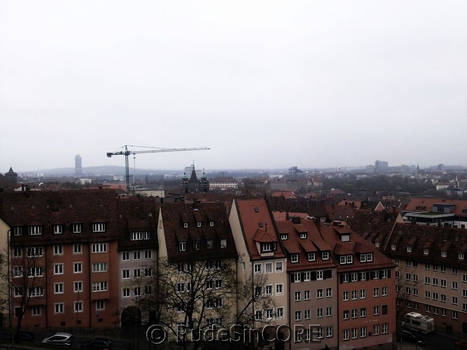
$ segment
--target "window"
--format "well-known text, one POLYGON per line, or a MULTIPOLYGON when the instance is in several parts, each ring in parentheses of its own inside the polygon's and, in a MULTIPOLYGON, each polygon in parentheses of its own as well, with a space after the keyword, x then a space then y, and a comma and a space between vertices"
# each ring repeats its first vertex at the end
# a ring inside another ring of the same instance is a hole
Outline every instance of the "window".
POLYGON ((107 281, 102 281, 100 282, 96 282, 92 284, 92 288, 93 292, 96 292, 107 291, 108 287, 107 281))
POLYGON ((54 245, 53 248, 53 255, 63 255, 63 245, 54 245))
POLYGON ((332 315, 332 307, 326 307, 326 317, 331 317, 332 315))
POLYGON ((382 305, 381 312, 382 315, 387 315, 388 311, 388 306, 386 305, 382 305))
POLYGON ((377 336, 378 334, 379 336, 380 326, 378 324, 374 324, 376 325, 373 325, 373 335, 377 336))
POLYGON ((129 257, 129 253, 130 252, 126 251, 122 253, 122 260, 125 261, 129 260, 130 259, 129 257))
POLYGON ((387 334, 389 329, 388 324, 389 323, 383 323, 382 325, 382 329, 381 333, 383 334, 387 334))
POLYGON ((456 311, 452 311, 452 319, 458 319, 458 312, 456 311))
POLYGON ((317 294, 316 296, 319 300, 319 298, 323 298, 323 289, 317 289, 317 294))
POLYGON ((188 228, 188 224, 189 223, 185 222, 184 221, 183 226, 185 229, 188 228))
POLYGON ((55 303, 54 306, 54 313, 56 314, 60 314, 64 313, 64 303, 55 303))
POLYGON ((200 250, 200 247, 201 245, 199 240, 196 240, 194 243, 194 250, 200 250))
POLYGON ((274 314, 273 309, 266 309, 266 319, 272 319, 273 315, 274 314))
POLYGON ((41 247, 28 247, 27 249, 27 253, 28 257, 42 257, 43 253, 43 248, 41 247))
POLYGON ((24 289, 22 288, 24 287, 14 287, 14 297, 19 297, 23 296, 24 289))
POLYGON ((21 247, 14 247, 13 254, 14 257, 22 257, 23 253, 23 251, 21 247))
POLYGON ((28 226, 28 231, 29 235, 33 236, 34 235, 42 235, 42 226, 40 225, 31 225, 33 226, 28 226))
POLYGON ((96 303, 96 311, 101 311, 105 310, 105 304, 106 306, 105 300, 97 300, 96 303))
POLYGON ((354 339, 358 338, 358 330, 357 328, 353 328, 352 331, 352 339, 354 339))
POLYGON ((181 242, 179 242, 179 250, 180 252, 184 252, 186 251, 187 243, 188 242, 183 241, 181 242))
POLYGON ((352 309, 351 314, 353 316, 350 316, 354 319, 358 317, 358 309, 352 309))
POLYGON ((152 268, 145 268, 145 277, 151 277, 152 275, 152 268))
POLYGON ((360 337, 362 337, 363 338, 367 336, 367 328, 365 327, 361 327, 360 330, 360 337))
POLYGON ((276 284, 276 293, 277 295, 281 295, 283 292, 283 284, 276 284))
POLYGON ((73 289, 75 293, 78 293, 83 292, 83 282, 81 281, 74 281, 73 284, 73 289))
POLYGON ((56 234, 63 234, 63 225, 59 224, 55 225, 53 225, 53 233, 56 234))
POLYGON ((272 285, 266 285, 265 288, 265 295, 272 295, 272 285))
POLYGON ((23 277, 23 267, 21 266, 14 266, 13 271, 13 277, 17 278, 18 277, 23 277))
POLYGON ((349 299, 349 293, 348 291, 344 291, 343 294, 343 301, 348 301, 349 299))
POLYGON ((83 305, 82 301, 75 301, 74 304, 74 312, 77 313, 83 312, 83 305))
POLYGON ((106 228, 106 224, 104 223, 93 223, 92 226, 92 232, 98 233, 99 232, 105 232, 106 228))
POLYGON ((222 248, 222 249, 227 247, 227 240, 225 239, 221 239, 220 244, 220 248, 222 248))
POLYGON ((214 221, 210 221, 209 223, 210 227, 214 227, 214 221))
POLYGON ((352 300, 356 300, 358 297, 358 290, 352 290, 352 300))
POLYGON ((360 311, 360 317, 366 317, 367 314, 366 309, 367 308, 361 308, 360 311))
POLYGON ((57 282, 59 283, 54 283, 54 294, 63 294, 64 292, 64 283, 62 282, 57 282))
POLYGON ((73 244, 73 254, 81 254, 82 252, 82 244, 78 243, 74 243, 76 244, 73 244))
POLYGON ((141 252, 139 251, 134 251, 133 254, 133 260, 140 260, 141 258, 141 252))
POLYGON ((38 297, 43 296, 43 288, 41 287, 35 286, 37 287, 33 287, 29 288, 29 296, 32 297, 38 297))
POLYGON ((366 289, 361 289, 360 292, 360 297, 361 299, 365 299, 366 297, 366 289))
POLYGON ((317 272, 316 270, 316 279, 319 280, 323 280, 323 272, 322 270, 318 270, 317 272))
POLYGON ((76 234, 77 233, 81 233, 82 231, 82 224, 78 223, 76 223, 72 225, 72 232, 76 234))
POLYGON ((41 314, 41 306, 37 305, 33 305, 31 308, 31 315, 34 316, 40 316, 41 314))
POLYGON ((80 262, 74 262, 73 265, 73 272, 76 273, 82 273, 82 263, 80 262))
POLYGON ((311 311, 312 310, 308 309, 304 311, 304 318, 307 319, 311 319, 311 311))
POLYGON ((16 236, 22 236, 23 232, 22 234, 22 227, 18 226, 14 227, 13 228, 13 235, 16 236))
POLYGON ((92 272, 107 272, 107 263, 103 262, 98 262, 100 263, 94 263, 92 266, 92 272))
POLYGON ((106 253, 107 251, 107 243, 93 243, 92 246, 92 253, 106 253))
POLYGON ((315 261, 316 259, 316 253, 314 252, 308 252, 307 255, 307 260, 310 261, 315 261))
POLYGON ((131 232, 130 236, 130 240, 132 241, 149 240, 151 239, 151 235, 150 232, 131 232))
POLYGON ((326 288, 326 298, 328 298, 332 297, 332 288, 326 288))
POLYGON ((276 262, 276 272, 282 272, 283 270, 283 265, 281 261, 277 261, 279 262, 276 262))
POLYGON ((375 297, 379 297, 379 288, 374 288, 374 292, 373 296, 375 297))
POLYGON ((300 321, 301 319, 301 311, 296 311, 295 314, 295 321, 300 321))
POLYGON ((254 264, 254 272, 257 273, 261 273, 261 266, 263 266, 259 263, 255 263, 257 264, 254 264))
POLYGON ((299 233, 299 238, 302 239, 306 239, 307 237, 307 233, 306 232, 303 232, 299 233))
POLYGON ((382 296, 388 296, 388 287, 382 287, 382 296))
POLYGON ((329 260, 330 256, 330 252, 328 251, 323 251, 321 254, 322 261, 323 260, 329 260))
POLYGON ((287 240, 288 238, 288 234, 286 233, 281 233, 280 236, 280 240, 287 240))
POLYGON ((304 291, 304 300, 310 300, 310 292, 311 291, 308 290, 304 291))
POLYGON ((43 268, 41 267, 32 267, 28 269, 28 277, 42 277, 43 275, 43 268))
POLYGON ((123 288, 122 291, 122 296, 125 297, 129 297, 130 295, 130 289, 128 288, 123 288))
POLYGON ((300 291, 296 291, 294 295, 296 303, 297 302, 301 300, 301 293, 300 291))
POLYGON ((261 320, 262 318, 262 311, 260 310, 256 310, 255 313, 255 320, 261 320))
POLYGON ((213 249, 214 245, 214 244, 213 240, 207 240, 207 249, 213 249))
POLYGON ((348 320, 349 318, 349 310, 344 310, 343 313, 343 318, 344 320, 348 320))
POLYGON ((291 254, 291 263, 298 263, 299 259, 299 258, 298 254, 291 254))
POLYGON ((64 271, 64 264, 62 263, 57 263, 53 265, 54 273, 54 275, 62 275, 64 271))
POLYGON ((380 307, 377 305, 373 307, 373 315, 379 315, 380 311, 380 307))
POLYGON ((344 329, 343 334, 343 339, 345 340, 349 340, 350 338, 350 334, 349 329, 344 329))
POLYGON ((271 263, 265 263, 265 272, 268 273, 272 273, 272 268, 273 264, 271 263))
POLYGON ((317 311, 317 316, 318 318, 322 318, 323 316, 323 308, 318 308, 317 311))

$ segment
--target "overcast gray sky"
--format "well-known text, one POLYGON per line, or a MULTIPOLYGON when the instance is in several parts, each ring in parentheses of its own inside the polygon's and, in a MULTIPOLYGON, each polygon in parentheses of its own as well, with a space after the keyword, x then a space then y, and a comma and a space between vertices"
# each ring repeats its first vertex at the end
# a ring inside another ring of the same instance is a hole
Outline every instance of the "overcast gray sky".
POLYGON ((210 146, 212 151, 138 156, 136 166, 143 168, 183 168, 194 159, 200 168, 310 167, 347 166, 373 163, 375 159, 387 160, 392 164, 467 164, 467 1, 393 0, 219 1, 15 1, 0 1, 0 173, 11 165, 19 171, 47 168, 73 166, 74 154, 81 153, 84 165, 123 165, 122 158, 106 159, 105 152, 118 150, 122 144, 175 147, 210 146))

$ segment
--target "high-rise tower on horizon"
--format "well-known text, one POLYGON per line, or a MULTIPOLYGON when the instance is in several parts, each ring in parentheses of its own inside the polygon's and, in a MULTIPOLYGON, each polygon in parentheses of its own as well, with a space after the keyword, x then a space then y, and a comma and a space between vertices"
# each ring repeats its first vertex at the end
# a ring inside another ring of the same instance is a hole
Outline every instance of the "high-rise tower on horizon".
POLYGON ((75 174, 78 175, 82 175, 82 159, 80 155, 79 154, 75 156, 75 174))

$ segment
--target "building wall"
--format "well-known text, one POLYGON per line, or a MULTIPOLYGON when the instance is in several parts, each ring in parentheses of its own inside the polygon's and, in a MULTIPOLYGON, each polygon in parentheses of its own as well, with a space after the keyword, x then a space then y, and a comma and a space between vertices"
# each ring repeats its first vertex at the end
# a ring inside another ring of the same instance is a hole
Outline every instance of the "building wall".
MULTIPOLYGON (((338 342, 338 315, 337 300, 338 296, 337 283, 337 273, 336 269, 332 269, 332 278, 330 279, 290 283, 289 297, 290 307, 290 325, 292 330, 296 326, 302 326, 306 328, 319 324, 323 331, 323 337, 320 342, 312 343, 308 343, 304 341, 300 342, 296 342, 292 334, 291 349, 321 349, 326 345, 330 348, 337 348, 338 342), (326 327, 332 327, 332 337, 326 337, 326 327), (304 300, 304 291, 310 291, 310 300, 304 300), (301 320, 295 320, 295 311, 301 311, 301 320), (305 310, 311 310, 311 318, 306 320, 305 316, 305 310), (332 311, 332 316, 326 316, 326 310, 329 306, 332 311), (326 291, 329 287, 332 291, 331 297, 326 297, 326 291), (295 293, 300 291, 300 301, 295 301, 295 293), (323 292, 323 297, 319 299, 317 293, 320 288, 323 292), (323 317, 318 317, 318 310, 320 307, 323 311, 323 317)), ((316 335, 313 335, 313 339, 316 339, 316 335)))
POLYGON ((410 306, 407 311, 413 311, 414 308, 418 312, 429 316, 435 318, 435 327, 441 331, 445 332, 462 333, 467 334, 467 270, 462 270, 445 266, 420 263, 404 260, 394 260, 398 267, 398 284, 401 289, 400 295, 410 302, 406 306, 410 306), (437 293, 437 298, 433 298, 433 293, 437 293), (433 283, 435 278, 438 283, 433 283), (428 277, 429 281, 424 280, 428 277))
MULTIPOLYGON (((380 344, 391 343, 396 330, 395 280, 394 275, 394 271, 391 271, 390 277, 382 279, 372 279, 364 281, 350 282, 341 282, 340 276, 342 272, 339 275, 338 305, 339 309, 339 349, 350 349, 374 346, 380 344), (352 329, 358 329, 358 337, 354 339, 352 337, 352 329), (387 324, 388 329, 386 334, 382 334, 382 324, 387 324), (374 325, 379 325, 379 335, 374 335, 374 325), (366 336, 361 337, 361 327, 366 327, 366 336), (349 330, 349 339, 345 341, 344 336, 345 330, 349 330), (384 286, 388 291, 387 296, 382 296, 382 290, 384 286), (387 305, 387 314, 383 315, 382 310, 383 305, 387 305), (375 306, 379 306, 379 314, 375 315, 373 311, 375 306), (366 308, 366 316, 361 318, 361 309, 366 308), (352 310, 357 309, 357 317, 352 319, 352 310), (349 310, 349 315, 348 319, 344 319, 344 311, 349 310), (366 297, 362 299, 361 294, 362 289, 366 292, 366 297), (344 292, 348 293, 349 299, 344 301, 344 292), (357 298, 352 298, 352 292, 357 291, 357 298), (376 287, 378 290, 378 297, 374 292, 376 287)), ((353 271, 358 273, 359 271, 353 271)))
POLYGON ((8 277, 8 267, 9 263, 8 246, 8 237, 10 228, 4 221, 0 219, 0 327, 5 326, 9 326, 9 297, 8 292, 9 288, 8 277))

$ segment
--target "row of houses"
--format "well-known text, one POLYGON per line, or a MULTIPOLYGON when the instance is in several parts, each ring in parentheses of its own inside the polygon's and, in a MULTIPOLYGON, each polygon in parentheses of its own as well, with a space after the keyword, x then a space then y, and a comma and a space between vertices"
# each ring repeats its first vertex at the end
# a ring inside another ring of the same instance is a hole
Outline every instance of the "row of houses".
POLYGON ((255 328, 270 326, 289 329, 288 346, 295 349, 332 348, 351 349, 392 343, 396 328, 396 286, 395 264, 369 242, 354 232, 344 222, 326 223, 298 217, 275 220, 265 199, 234 200, 227 203, 184 203, 158 204, 153 198, 120 196, 114 190, 1 193, 0 198, 0 228, 2 272, 10 276, 2 281, 9 307, 3 306, 3 325, 20 323, 27 328, 112 328, 124 326, 126 311, 139 307, 143 323, 156 322, 166 312, 178 327, 197 323, 226 325, 245 320, 255 328), (186 310, 185 301, 204 286, 202 304, 202 320, 186 310), (163 288, 165 296, 173 292, 178 302, 164 301, 152 308, 148 302, 155 294, 159 298, 163 288), (199 283, 200 277, 193 276, 198 265, 206 279, 199 283))

